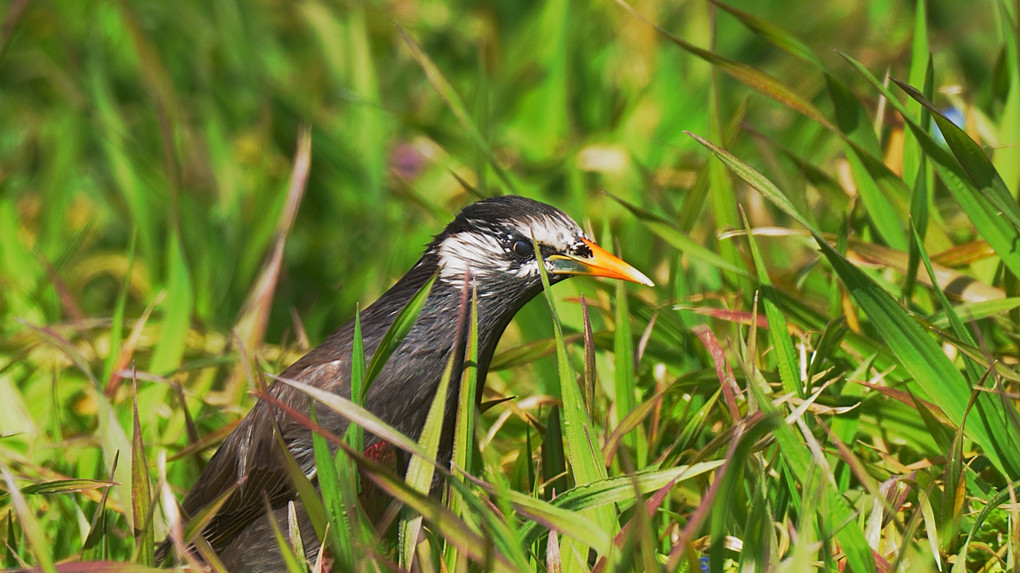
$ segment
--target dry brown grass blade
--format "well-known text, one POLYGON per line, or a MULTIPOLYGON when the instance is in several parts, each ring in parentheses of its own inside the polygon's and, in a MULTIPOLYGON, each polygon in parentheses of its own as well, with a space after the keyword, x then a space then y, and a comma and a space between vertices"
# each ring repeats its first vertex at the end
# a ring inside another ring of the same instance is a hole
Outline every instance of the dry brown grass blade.
MULTIPOLYGON (((278 280, 287 238, 293 226, 307 184, 311 160, 311 136, 309 127, 304 127, 299 135, 286 201, 278 221, 272 247, 252 288, 245 302, 242 313, 234 329, 239 343, 250 352, 258 348, 263 340, 276 284, 278 280)), ((235 403, 239 399, 244 387, 245 369, 242 363, 235 370, 231 380, 224 389, 224 394, 229 403, 235 403)))

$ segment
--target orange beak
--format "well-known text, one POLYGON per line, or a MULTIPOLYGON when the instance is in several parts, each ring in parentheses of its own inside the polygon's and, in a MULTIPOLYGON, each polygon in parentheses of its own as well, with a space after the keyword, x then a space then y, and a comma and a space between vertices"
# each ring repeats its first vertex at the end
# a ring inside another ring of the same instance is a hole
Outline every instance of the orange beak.
POLYGON ((645 275, 621 259, 600 247, 592 241, 582 237, 581 239, 591 251, 591 257, 583 257, 572 255, 557 254, 549 256, 547 260, 554 274, 585 275, 625 280, 650 286, 654 286, 653 282, 645 275))

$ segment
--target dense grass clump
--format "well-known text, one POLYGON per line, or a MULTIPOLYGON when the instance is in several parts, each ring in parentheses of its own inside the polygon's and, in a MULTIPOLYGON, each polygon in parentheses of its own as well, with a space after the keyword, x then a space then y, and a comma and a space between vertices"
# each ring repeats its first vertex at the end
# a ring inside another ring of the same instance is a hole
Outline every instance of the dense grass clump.
MULTIPOLYGON (((1020 48, 1017 7, 1009 3, 846 2, 652 3, 276 2, 56 2, 12 0, 0 20, 0 567, 69 571, 142 571, 154 565, 154 544, 180 525, 175 504, 267 380, 392 285, 457 209, 476 198, 511 192, 544 200, 589 223, 594 237, 656 280, 656 289, 579 278, 557 286, 522 310, 500 344, 479 413, 465 383, 453 469, 432 466, 438 417, 415 442, 373 422, 355 403, 312 395, 416 457, 407 476, 393 476, 379 451, 362 452, 358 433, 317 444, 323 532, 336 570, 791 571, 1015 571, 1020 547, 1016 486, 1020 485, 1020 280, 1020 48), (445 474, 442 497, 425 495, 436 471, 445 474), (350 495, 371 487, 382 501, 350 495)), ((281 523, 280 544, 302 543, 281 523)), ((294 572, 319 567, 294 560, 294 572)))

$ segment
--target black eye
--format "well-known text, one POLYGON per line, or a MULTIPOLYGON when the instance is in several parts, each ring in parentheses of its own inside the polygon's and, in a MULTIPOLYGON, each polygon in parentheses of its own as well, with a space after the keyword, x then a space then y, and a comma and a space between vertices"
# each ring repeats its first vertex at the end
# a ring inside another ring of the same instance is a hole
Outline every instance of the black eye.
POLYGON ((511 245, 511 249, 516 256, 523 258, 527 258, 534 255, 534 247, 532 241, 522 240, 517 240, 511 245))

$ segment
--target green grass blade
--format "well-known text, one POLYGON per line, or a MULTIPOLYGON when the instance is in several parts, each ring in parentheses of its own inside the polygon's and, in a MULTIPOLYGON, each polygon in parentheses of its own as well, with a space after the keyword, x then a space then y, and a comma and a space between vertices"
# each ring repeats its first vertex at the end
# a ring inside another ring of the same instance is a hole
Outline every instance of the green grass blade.
POLYGON ((299 556, 295 554, 294 547, 290 541, 289 536, 285 536, 275 518, 271 517, 274 515, 273 509, 268 500, 264 499, 266 512, 270 517, 269 521, 271 525, 277 545, 277 549, 282 556, 288 573, 306 573, 306 569, 303 564, 303 555, 299 556))
MULTIPOLYGON (((614 326, 615 383, 616 405, 616 424, 619 425, 635 407, 635 353, 630 324, 630 316, 625 283, 619 280, 616 286, 616 308, 614 326)), ((623 436, 623 442, 635 457, 638 468, 646 465, 647 449, 645 441, 638 430, 629 432, 623 436)))
MULTIPOLYGON (((362 397, 366 393, 371 384, 381 371, 396 348, 413 326, 425 304, 437 275, 431 278, 411 299, 407 304, 398 314, 382 339, 371 359, 363 381, 364 387, 362 397)), ((359 397, 359 404, 363 398, 359 397)))
POLYGON ((653 232, 682 252, 693 258, 710 265, 742 277, 750 278, 750 274, 743 268, 735 265, 723 257, 701 245, 684 234, 676 224, 662 217, 614 196, 610 193, 609 196, 629 210, 633 214, 647 227, 653 232))
MULTIPOLYGON (((535 242, 535 251, 538 255, 540 271, 545 295, 552 316, 557 355, 558 386, 553 393, 561 398, 563 411, 563 432, 566 454, 575 483, 581 485, 607 478, 607 474, 590 420, 568 358, 567 351, 544 263, 539 246, 535 242)), ((610 536, 615 535, 618 525, 611 507, 601 507, 584 512, 585 519, 589 519, 610 536)), ((563 564, 566 571, 573 571, 584 566, 574 555, 563 564)), ((572 551, 578 551, 577 555, 586 555, 583 545, 568 544, 563 550, 569 557, 572 551)))
POLYGON ((787 322, 780 305, 781 301, 769 276, 767 267, 752 233, 746 217, 744 223, 751 254, 758 276, 761 292, 761 298, 769 325, 768 334, 776 355, 776 360, 784 392, 803 397, 805 393, 804 384, 808 381, 800 381, 798 374, 799 370, 794 345, 787 327, 787 322))
MULTIPOLYGON (((1013 141, 1015 135, 1020 129, 1020 60, 1020 40, 1015 22, 1016 17, 1015 6, 1011 8, 1007 2, 1000 0, 996 2, 1002 40, 1002 57, 1008 73, 1009 90, 1003 105, 998 127, 1000 141, 1013 141)), ((1000 145, 993 150, 992 159, 996 169, 1001 175, 1008 189, 1015 195, 1020 187, 1020 147, 1013 145, 1000 145)))
MULTIPOLYGON (((341 451, 336 452, 336 461, 324 437, 313 431, 312 436, 317 478, 329 527, 324 543, 330 543, 332 557, 340 568, 353 569, 356 562, 356 556, 354 548, 357 512, 349 510, 355 507, 351 502, 356 502, 355 494, 357 485, 350 474, 357 475, 352 464, 346 464, 346 454, 341 451), (341 468, 349 470, 344 473, 341 468)), ((311 423, 319 423, 313 406, 310 411, 311 423)))
POLYGON ((819 68, 823 67, 822 63, 813 52, 810 47, 781 27, 767 20, 760 18, 716 0, 712 0, 713 4, 737 18, 740 22, 773 45, 794 56, 819 68))
POLYGON ((523 524, 519 532, 523 545, 530 545, 542 532, 541 525, 552 525, 562 532, 576 532, 580 539, 596 539, 604 535, 601 531, 597 534, 576 529, 566 522, 579 520, 571 517, 582 510, 614 504, 633 504, 635 490, 641 494, 651 493, 674 481, 679 482, 701 476, 718 468, 724 461, 716 460, 658 470, 652 469, 642 470, 627 476, 613 477, 583 485, 579 485, 563 493, 550 502, 546 503, 518 492, 508 492, 518 510, 532 515, 538 520, 523 524))
MULTIPOLYGON (((928 37, 927 6, 927 0, 919 0, 916 4, 914 19, 910 66, 908 77, 909 85, 922 86, 926 84, 926 78, 930 78, 931 54, 928 37)), ((923 165, 921 148, 916 140, 912 138, 906 138, 904 142, 902 166, 902 172, 906 180, 913 181, 922 176, 923 165)), ((918 103, 908 104, 907 108, 913 116, 919 118, 922 108, 918 103)))

